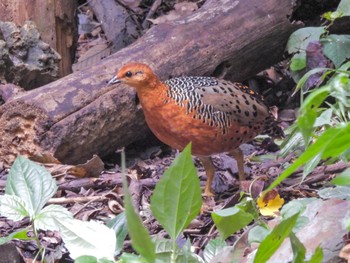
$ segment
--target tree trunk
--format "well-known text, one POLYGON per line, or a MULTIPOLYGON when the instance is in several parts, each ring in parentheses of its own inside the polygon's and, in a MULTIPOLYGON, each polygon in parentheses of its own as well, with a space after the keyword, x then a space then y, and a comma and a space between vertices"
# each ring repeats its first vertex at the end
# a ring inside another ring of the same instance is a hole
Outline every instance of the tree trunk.
POLYGON ((46 150, 62 161, 72 163, 88 160, 93 154, 106 155, 121 147, 143 138, 148 130, 144 121, 141 109, 136 106, 134 92, 131 88, 119 85, 112 92, 106 83, 124 63, 131 61, 139 61, 149 64, 162 80, 171 76, 186 75, 212 75, 238 81, 249 77, 281 60, 288 37, 298 26, 287 20, 293 10, 293 1, 286 0, 274 1, 247 0, 243 1, 231 0, 208 0, 199 10, 184 19, 155 26, 134 43, 86 70, 72 74, 66 77, 8 101, 0 109, 0 156, 6 164, 11 163, 17 154, 31 155, 46 150))

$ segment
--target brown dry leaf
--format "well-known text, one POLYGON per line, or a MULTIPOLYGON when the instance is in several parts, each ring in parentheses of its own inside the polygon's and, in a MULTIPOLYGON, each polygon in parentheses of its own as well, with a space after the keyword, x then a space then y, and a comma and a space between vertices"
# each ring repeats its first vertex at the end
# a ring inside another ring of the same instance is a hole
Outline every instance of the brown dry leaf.
POLYGON ((263 192, 257 200, 257 204, 259 208, 260 212, 263 216, 270 216, 275 217, 279 215, 279 210, 282 206, 284 203, 284 199, 280 197, 279 193, 275 190, 272 190, 268 192, 263 192))
POLYGON ((167 14, 159 17, 155 19, 147 19, 150 21, 154 24, 160 24, 172 21, 185 16, 189 15, 198 9, 198 7, 196 3, 190 2, 181 2, 174 5, 174 10, 171 11, 167 14))
POLYGON ((347 260, 348 263, 350 263, 350 244, 348 244, 344 246, 339 253, 339 257, 341 258, 345 258, 343 259, 347 260))
POLYGON ((33 156, 29 157, 28 158, 33 161, 36 162, 44 164, 60 164, 62 163, 51 154, 49 153, 40 153, 33 156))
MULTIPOLYGON (((102 160, 97 155, 93 155, 93 157, 85 163, 83 164, 76 165, 76 168, 80 168, 85 170, 85 177, 98 177, 104 169, 104 164, 102 160)), ((80 169, 75 169, 78 170, 80 169)))

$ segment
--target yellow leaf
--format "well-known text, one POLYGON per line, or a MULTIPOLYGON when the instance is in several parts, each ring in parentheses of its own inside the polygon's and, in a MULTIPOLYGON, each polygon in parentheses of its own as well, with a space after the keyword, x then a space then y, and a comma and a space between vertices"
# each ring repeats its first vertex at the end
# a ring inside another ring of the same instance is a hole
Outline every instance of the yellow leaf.
POLYGON ((282 206, 284 203, 284 199, 280 197, 280 196, 276 190, 272 190, 268 192, 262 192, 258 198, 257 200, 257 204, 259 208, 260 212, 263 216, 271 216, 275 217, 279 215, 279 210, 282 206))

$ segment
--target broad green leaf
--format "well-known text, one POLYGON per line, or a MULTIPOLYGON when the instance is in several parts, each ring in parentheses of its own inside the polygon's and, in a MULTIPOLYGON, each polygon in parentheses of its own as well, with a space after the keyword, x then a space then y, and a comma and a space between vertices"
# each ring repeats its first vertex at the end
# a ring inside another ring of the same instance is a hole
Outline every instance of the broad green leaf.
POLYGON ((15 239, 22 240, 30 240, 34 239, 27 236, 28 229, 21 229, 21 230, 13 232, 9 235, 5 237, 0 237, 0 245, 2 245, 10 241, 15 239))
POLYGON ((191 263, 204 263, 203 259, 201 258, 197 255, 190 251, 190 248, 186 248, 185 246, 181 249, 179 249, 177 245, 174 254, 173 241, 169 239, 158 239, 155 241, 156 255, 156 262, 169 262, 180 263, 184 262, 191 263), (172 256, 176 256, 173 259, 172 256))
POLYGON ((1 196, 0 197, 0 215, 6 217, 11 220, 16 221, 18 221, 29 215, 29 213, 27 210, 25 203, 21 198, 14 195, 3 194, 5 195, 1 196))
POLYGON ((107 226, 112 229, 113 229, 116 235, 117 242, 116 243, 115 255, 116 255, 120 254, 123 248, 125 238, 126 238, 128 232, 126 218, 125 212, 124 212, 122 213, 121 213, 112 219, 107 223, 107 226))
POLYGON ((203 252, 203 257, 205 261, 205 262, 209 262, 218 254, 219 254, 222 249, 227 246, 226 242, 224 240, 220 239, 211 239, 206 246, 203 252))
POLYGON ((288 40, 287 47, 287 52, 291 54, 299 52, 303 52, 305 53, 306 48, 310 41, 318 41, 323 33, 325 33, 325 28, 323 27, 305 27, 300 29, 299 29, 292 33, 288 40))
POLYGON ((290 69, 293 71, 298 71, 304 69, 306 66, 306 58, 305 54, 301 56, 297 56, 300 54, 297 54, 293 56, 291 60, 290 69))
POLYGON ((336 11, 340 12, 344 15, 342 16, 350 16, 350 0, 341 0, 338 6, 336 11))
POLYGON ((126 220, 127 218, 128 231, 131 238, 133 248, 148 262, 153 263, 155 260, 155 248, 154 244, 151 239, 147 230, 144 226, 138 214, 136 213, 132 204, 131 196, 128 188, 127 183, 125 169, 125 155, 123 150, 121 154, 122 158, 122 167, 123 185, 124 197, 126 220))
POLYGON ((24 201, 26 209, 31 219, 37 214, 39 213, 49 199, 56 193, 57 189, 56 181, 52 177, 50 173, 43 167, 33 162, 22 156, 17 157, 10 170, 9 175, 7 179, 5 191, 6 194, 15 195, 19 197, 24 201))
POLYGON ((92 256, 81 256, 77 258, 73 261, 76 263, 113 263, 116 262, 111 260, 105 259, 97 259, 96 257, 92 256))
POLYGON ((308 143, 311 135, 314 130, 314 124, 316 119, 318 115, 318 108, 321 104, 327 97, 329 94, 329 87, 325 86, 314 91, 310 94, 308 96, 305 100, 301 106, 299 113, 299 118, 298 116, 297 123, 299 128, 303 136, 305 142, 308 143))
POLYGON ((289 176, 297 169, 313 158, 317 155, 322 152, 322 158, 327 158, 340 155, 343 152, 350 147, 350 123, 345 125, 341 125, 327 129, 314 143, 278 177, 268 188, 267 191, 272 189, 277 186, 280 182, 289 176))
POLYGON ((223 239, 225 239, 232 234, 246 226, 250 223, 256 218, 256 214, 255 214, 250 211, 245 210, 237 204, 236 206, 221 210, 213 212, 212 215, 213 220, 221 235, 223 239))
POLYGON ((334 187, 330 187, 319 190, 318 193, 319 196, 324 199, 339 199, 350 200, 350 187, 348 186, 338 186, 334 187))
MULTIPOLYGON (((122 260, 120 261, 119 259, 118 263, 147 263, 147 261, 145 259, 138 255, 127 253, 123 253, 120 258, 122 260)), ((156 262, 158 263, 157 260, 156 262)))
POLYGON ((323 251, 321 247, 319 246, 318 246, 315 251, 311 258, 307 263, 322 263, 323 261, 323 251))
POLYGON ((177 157, 158 182, 151 198, 151 211, 155 217, 173 240, 175 240, 178 236, 199 213, 202 203, 200 183, 191 155, 191 145, 189 144, 177 157))
POLYGON ((306 249, 299 239, 296 236, 293 232, 292 233, 291 231, 289 236, 293 252, 293 263, 299 263, 304 262, 306 251, 306 249))
POLYGON ((320 116, 319 115, 315 121, 314 126, 314 127, 318 127, 326 125, 331 125, 332 113, 333 112, 331 108, 330 108, 323 111, 320 116))
POLYGON ((112 260, 114 259, 114 252, 116 241, 114 231, 101 223, 96 221, 82 221, 74 219, 69 219, 63 220, 57 219, 56 223, 59 227, 62 238, 66 246, 69 251, 72 258, 75 259, 81 256, 93 256, 97 258, 104 258, 112 260))
POLYGON ((332 34, 325 37, 324 36, 321 40, 322 45, 323 43, 324 48, 323 50, 325 55, 330 59, 331 59, 337 69, 338 68, 340 67, 344 61, 346 61, 349 56, 350 58, 350 36, 348 35, 338 35, 332 34))
POLYGON ((290 234, 296 222, 299 215, 299 213, 298 213, 294 215, 281 221, 271 232, 265 239, 261 242, 256 254, 255 253, 254 263, 264 263, 272 256, 282 243, 286 237, 290 234))
POLYGON ((294 92, 293 91, 293 95, 297 93, 297 91, 299 91, 304 86, 306 82, 313 74, 326 71, 326 73, 324 73, 324 76, 329 74, 334 71, 332 70, 334 69, 326 68, 315 68, 309 71, 304 75, 302 77, 298 82, 294 92))
POLYGON ((262 242, 270 232, 270 229, 261 225, 255 225, 249 232, 248 237, 248 241, 250 244, 253 243, 258 243, 262 242))
POLYGON ((36 229, 48 230, 55 231, 59 231, 59 225, 57 225, 57 220, 69 220, 73 219, 73 216, 71 212, 66 209, 66 208, 59 205, 48 205, 41 210, 39 214, 35 217, 34 221, 34 225, 36 229))
POLYGON ((329 182, 332 184, 333 184, 341 186, 349 186, 350 184, 350 168, 348 168, 345 170, 340 174, 329 182))

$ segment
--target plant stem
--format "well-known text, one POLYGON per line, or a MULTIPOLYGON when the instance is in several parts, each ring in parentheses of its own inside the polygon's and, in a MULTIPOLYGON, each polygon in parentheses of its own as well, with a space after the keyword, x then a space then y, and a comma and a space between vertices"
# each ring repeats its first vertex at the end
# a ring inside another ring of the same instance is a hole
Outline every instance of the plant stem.
POLYGON ((32 224, 32 225, 34 236, 34 238, 38 247, 40 255, 41 255, 42 261, 43 263, 47 263, 46 259, 45 258, 45 254, 43 253, 43 249, 40 243, 39 239, 38 234, 35 227, 34 220, 32 224))

